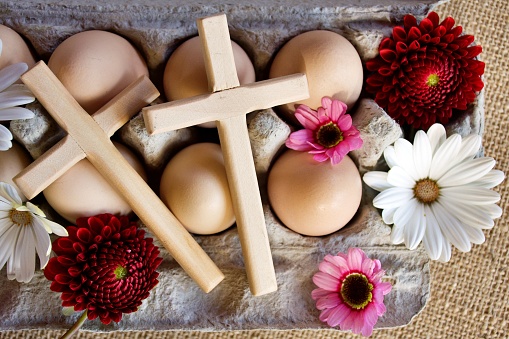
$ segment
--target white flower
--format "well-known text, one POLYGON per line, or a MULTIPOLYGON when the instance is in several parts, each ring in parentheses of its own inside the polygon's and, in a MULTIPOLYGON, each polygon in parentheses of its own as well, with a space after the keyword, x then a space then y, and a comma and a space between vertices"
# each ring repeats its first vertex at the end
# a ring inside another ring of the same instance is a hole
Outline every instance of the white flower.
POLYGON ((451 256, 451 243, 462 252, 469 252, 472 244, 482 244, 485 239, 482 229, 491 229, 494 225, 493 219, 501 217, 502 209, 495 204, 500 200, 500 195, 491 189, 504 181, 504 172, 492 169, 496 161, 488 157, 475 158, 481 145, 481 136, 471 135, 462 139, 457 133, 447 138, 443 125, 435 124, 427 132, 417 131, 413 145, 405 139, 398 139, 393 146, 389 146, 384 152, 384 157, 390 169, 387 173, 376 171, 366 173, 363 178, 364 182, 377 191, 381 191, 372 202, 374 206, 383 210, 382 217, 385 223, 392 224, 391 241, 395 244, 405 243, 407 248, 414 249, 422 242, 431 259, 447 262, 451 256))
MULTIPOLYGON (((15 106, 27 104, 34 101, 34 96, 23 84, 13 84, 18 80, 20 76, 28 70, 28 67, 26 63, 17 63, 8 66, 0 70, 0 121, 24 119, 32 118, 35 115, 28 109, 15 106)), ((0 151, 4 151, 12 147, 12 134, 6 127, 0 124, 0 151)), ((2 51, 2 43, 0 39, 0 58, 2 51)))
POLYGON ((54 233, 60 236, 68 236, 66 229, 56 223, 46 219, 44 213, 36 206, 28 202, 24 206, 15 188, 6 183, 0 182, 0 270, 7 262, 7 275, 10 280, 15 279, 20 282, 29 282, 34 275, 35 267, 35 257, 36 251, 39 257, 41 269, 45 267, 50 257, 51 249, 51 243, 49 234, 54 233))

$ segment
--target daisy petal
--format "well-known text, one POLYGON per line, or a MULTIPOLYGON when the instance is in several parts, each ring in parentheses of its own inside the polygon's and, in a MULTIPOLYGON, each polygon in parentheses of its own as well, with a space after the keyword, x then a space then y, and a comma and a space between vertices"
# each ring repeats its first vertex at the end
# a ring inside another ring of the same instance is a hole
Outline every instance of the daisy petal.
POLYGON ((34 117, 34 113, 30 110, 25 108, 19 107, 8 107, 10 108, 6 108, 0 109, 0 120, 15 120, 30 119, 34 117))
MULTIPOLYGON (((325 297, 321 298, 317 301, 316 305, 317 309, 322 310, 324 309, 337 307, 341 302, 341 300, 338 293, 332 293, 325 297)), ((330 325, 333 326, 337 326, 335 325, 330 325)))
POLYGON ((430 169, 432 158, 432 151, 430 142, 428 137, 424 131, 421 130, 416 133, 413 146, 413 151, 415 168, 419 179, 428 177, 430 169))
POLYGON ((393 146, 388 146, 384 151, 384 157, 387 164, 390 168, 391 168, 398 165, 398 161, 396 155, 395 150, 393 146))
POLYGON ((422 179, 418 175, 415 166, 414 162, 413 147, 411 143, 407 140, 399 138, 394 144, 394 148, 398 161, 398 165, 403 168, 412 179, 417 180, 422 179))
POLYGON ((404 242, 404 231, 405 227, 402 225, 398 225, 394 224, 390 235, 390 240, 392 244, 400 244, 404 242))
POLYGON ((307 129, 303 129, 298 131, 291 133, 285 144, 288 148, 300 151, 308 151, 314 148, 310 145, 309 145, 308 141, 313 141, 313 132, 307 129))
POLYGON ((367 185, 375 190, 379 191, 383 191, 386 189, 393 187, 392 185, 387 182, 387 178, 388 174, 387 172, 375 171, 364 173, 363 180, 367 185))
POLYGON ((452 251, 451 250, 451 245, 449 241, 446 240, 448 239, 443 239, 442 245, 442 249, 441 254, 438 260, 442 262, 446 262, 450 261, 452 251))
POLYGON ((10 224, 10 226, 5 228, 4 231, 0 235, 0 268, 1 270, 8 260, 12 255, 14 247, 16 243, 19 229, 17 226, 10 224))
POLYGON ((348 253, 348 258, 347 260, 349 269, 352 270, 357 270, 361 271, 362 267, 362 263, 364 258, 363 256, 363 252, 361 249, 357 248, 349 248, 348 253))
POLYGON ((18 80, 20 76, 28 70, 28 65, 25 63, 16 63, 3 68, 0 72, 0 92, 4 91, 8 87, 13 84, 18 80))
POLYGON ((12 140, 13 137, 11 132, 4 126, 0 124, 0 140, 12 140))
POLYGON ((12 142, 9 140, 1 140, 0 138, 0 151, 5 151, 11 148, 12 146, 12 142))
POLYGON ((468 225, 463 225, 463 227, 466 232, 471 243, 477 244, 481 244, 485 242, 485 238, 484 233, 480 229, 472 227, 468 225))
POLYGON ((469 185, 477 186, 487 188, 492 188, 499 185, 505 178, 505 173, 499 170, 491 170, 483 177, 475 181, 470 183, 469 185))
POLYGON ((487 174, 494 167, 496 163, 493 158, 485 157, 481 157, 483 158, 470 159, 461 163, 454 167, 442 176, 437 182, 440 187, 445 187, 465 185, 477 180, 481 178, 487 174))
POLYGON ((480 205, 484 205, 497 203, 500 199, 500 195, 496 192, 485 188, 480 187, 462 186, 457 187, 445 187, 440 190, 440 194, 448 199, 451 199, 456 201, 460 201, 465 204, 480 205))
POLYGON ((24 105, 30 103, 34 101, 34 97, 31 95, 27 95, 26 91, 12 90, 10 91, 6 91, 0 92, 0 119, 4 119, 2 110, 15 106, 24 105))
POLYGON ((496 219, 501 217, 503 211, 501 207, 495 204, 490 204, 488 205, 483 205, 482 207, 491 218, 496 219))
POLYGON ((397 210, 397 208, 393 209, 383 209, 382 212, 382 218, 384 222, 385 223, 389 225, 394 223, 394 215, 397 210))
POLYGON ((7 199, 8 200, 12 203, 16 205, 21 205, 22 201, 14 187, 6 183, 2 182, 0 182, 0 195, 7 199))
POLYGON ((446 132, 444 126, 440 124, 434 124, 428 129, 427 133, 431 148, 432 154, 435 154, 436 150, 445 142, 446 138, 446 132))
POLYGON ((412 220, 411 224, 407 224, 404 230, 404 242, 406 247, 411 250, 415 250, 421 242, 424 236, 426 229, 426 219, 424 213, 424 209, 422 204, 417 203, 413 211, 411 220, 412 220))
POLYGON ((393 187, 395 188, 390 188, 383 191, 376 196, 373 201, 373 205, 377 208, 383 209, 388 208, 397 208, 407 203, 412 199, 414 195, 412 190, 407 188, 393 187))
POLYGON ((387 177, 387 181, 390 185, 398 187, 409 188, 411 189, 415 186, 416 182, 404 169, 398 166, 393 166, 389 171, 387 177))
POLYGON ((459 153, 462 157, 458 158, 462 160, 469 158, 473 158, 479 152, 481 145, 482 141, 482 137, 476 134, 472 134, 462 139, 461 148, 459 153))
POLYGON ((437 150, 433 157, 430 170, 430 179, 438 180, 456 164, 451 159, 451 155, 456 156, 458 153, 461 146, 461 138, 458 134, 454 134, 445 140, 445 141, 437 150))
POLYGON ((49 260, 51 249, 52 248, 50 238, 48 234, 44 229, 37 225, 34 225, 32 228, 34 234, 36 251, 39 257, 40 261, 40 265, 41 269, 44 269, 49 260))
POLYGON ((441 230, 445 237, 458 249, 463 252, 469 252, 471 249, 471 245, 468 236, 465 231, 461 224, 456 217, 452 215, 438 202, 430 206, 432 211, 436 218, 439 224, 441 230))
POLYGON ((450 199, 444 196, 441 200, 442 205, 454 215, 463 223, 479 229, 491 229, 494 225, 494 221, 492 216, 488 212, 488 208, 494 209, 491 206, 498 206, 494 204, 490 205, 483 205, 481 206, 468 204, 464 204, 454 199, 450 199), (490 207, 486 208, 486 206, 490 206, 490 207))

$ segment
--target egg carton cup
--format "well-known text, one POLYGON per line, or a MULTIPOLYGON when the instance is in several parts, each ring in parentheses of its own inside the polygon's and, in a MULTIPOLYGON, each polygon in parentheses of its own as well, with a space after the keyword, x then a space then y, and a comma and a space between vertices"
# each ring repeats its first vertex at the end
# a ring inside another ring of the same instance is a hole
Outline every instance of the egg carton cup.
MULTIPOLYGON (((217 235, 194 237, 227 277, 208 295, 200 289, 160 245, 161 253, 164 259, 159 269, 159 283, 137 312, 125 315, 120 323, 104 325, 98 321, 87 321, 82 329, 99 332, 122 330, 189 330, 212 331, 262 329, 320 329, 329 327, 318 319, 319 313, 310 295, 314 287, 312 279, 325 255, 346 252, 349 247, 360 247, 371 257, 379 259, 393 288, 385 298, 387 313, 376 323, 376 328, 404 326, 423 309, 430 295, 429 259, 422 246, 413 251, 390 243, 390 227, 384 224, 378 211, 371 205, 375 192, 364 185, 361 206, 351 222, 338 232, 322 237, 306 237, 293 232, 281 224, 267 203, 265 183, 271 162, 281 149, 292 128, 269 109, 248 115, 248 124, 278 284, 278 292, 256 297, 250 294, 237 229, 233 227, 217 235)), ((66 1, 64 5, 54 1, 3 1, 0 5, 0 22, 12 28, 27 39, 41 58, 47 61, 53 50, 65 39, 78 32, 93 29, 105 30, 119 34, 131 41, 147 61, 152 80, 162 92, 162 77, 165 64, 173 50, 186 40, 197 35, 195 19, 223 12, 227 14, 231 38, 244 48, 254 64, 258 80, 266 79, 272 57, 284 43, 299 33, 319 29, 331 30, 344 36, 355 46, 363 61, 375 57, 381 39, 391 34, 393 26, 407 14, 422 17, 440 1, 383 0, 375 1, 283 1, 255 0, 224 4, 217 1, 112 1, 106 4, 95 1, 66 1)), ((60 294, 49 291, 50 283, 39 270, 31 283, 23 284, 7 280, 4 269, 0 275, 0 329, 62 329, 70 327, 77 319, 78 314, 68 317, 62 315, 60 294)), ((214 140, 214 131, 193 127, 152 137, 148 136, 139 114, 123 127, 114 137, 131 146, 140 155, 153 178, 157 178, 170 156, 192 142, 214 140)), ((360 100, 351 114, 365 142, 364 148, 351 153, 361 173, 377 168, 384 148, 401 136, 402 130, 373 100, 364 98, 360 100)), ((38 103, 34 103, 35 119, 11 122, 12 134, 37 158, 64 134, 38 103)), ((483 93, 462 117, 447 127, 450 132, 481 134, 483 129, 483 93)))

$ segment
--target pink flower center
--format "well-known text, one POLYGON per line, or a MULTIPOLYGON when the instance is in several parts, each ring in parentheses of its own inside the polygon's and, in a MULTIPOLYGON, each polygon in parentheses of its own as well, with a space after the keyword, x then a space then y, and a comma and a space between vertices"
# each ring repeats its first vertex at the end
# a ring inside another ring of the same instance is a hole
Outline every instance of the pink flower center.
POLYGON ((427 79, 426 84, 430 87, 435 87, 439 84, 440 80, 439 76, 436 74, 430 74, 427 79))
POLYGON ((317 131, 315 136, 317 143, 326 148, 330 148, 334 147, 340 143, 343 139, 343 134, 335 122, 330 122, 326 124, 321 126, 317 131))
POLYGON ((431 179, 427 178, 417 181, 413 189, 414 195, 416 199, 420 202, 424 204, 429 204, 435 202, 438 198, 440 194, 440 189, 436 181, 431 179))
POLYGON ((372 300, 372 294, 373 286, 364 274, 356 273, 351 273, 343 280, 340 293, 343 301, 352 308, 357 310, 362 309, 368 305, 372 300))
POLYGON ((114 270, 114 273, 116 277, 117 280, 121 280, 127 277, 128 271, 126 268, 120 265, 114 270))
POLYGON ((26 211, 19 211, 15 209, 11 209, 9 212, 9 217, 13 223, 17 225, 18 226, 26 226, 31 224, 33 220, 32 214, 30 212, 26 211))

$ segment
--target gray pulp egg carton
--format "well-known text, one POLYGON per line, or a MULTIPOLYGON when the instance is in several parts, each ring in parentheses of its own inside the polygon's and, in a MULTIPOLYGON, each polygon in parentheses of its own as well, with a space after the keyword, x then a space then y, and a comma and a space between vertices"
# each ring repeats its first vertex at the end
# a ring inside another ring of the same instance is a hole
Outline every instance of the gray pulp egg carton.
MULTIPOLYGON (((159 269, 159 283, 136 313, 125 315, 120 323, 106 326, 97 321, 88 321, 83 328, 90 331, 138 330, 194 330, 209 331, 263 329, 313 329, 328 328, 318 320, 319 313, 310 295, 313 288, 312 277, 325 255, 346 252, 349 247, 361 247, 369 256, 379 258, 394 289, 385 298, 387 313, 377 322, 376 329, 407 325, 424 307, 430 294, 429 260, 422 246, 413 251, 389 243, 390 227, 382 222, 380 213, 370 205, 375 192, 365 187, 360 209, 352 221, 342 230, 325 237, 304 237, 281 225, 266 202, 265 183, 268 168, 292 129, 270 109, 249 114, 248 121, 256 167, 264 202, 265 215, 278 283, 278 292, 254 298, 249 291, 237 230, 233 227, 217 235, 195 237, 227 277, 211 292, 205 295, 161 246, 161 255, 165 258, 159 269)), ((391 34, 393 26, 407 14, 423 17, 441 1, 383 0, 307 0, 296 1, 246 0, 235 2, 207 1, 119 0, 103 3, 98 0, 86 1, 15 0, 0 2, 0 22, 12 28, 29 41, 41 58, 47 61, 52 51, 66 38, 83 30, 98 29, 116 33, 130 40, 146 59, 152 80, 160 89, 165 64, 174 49, 189 38, 197 35, 196 19, 221 12, 226 13, 232 39, 244 48, 254 63, 258 80, 266 79, 273 54, 289 39, 302 32, 318 29, 330 30, 342 34, 357 48, 363 62, 375 56, 381 39, 391 34)), ((4 270, 0 275, 0 329, 67 328, 76 321, 78 314, 66 318, 61 313, 59 294, 49 291, 50 284, 39 270, 30 284, 22 284, 8 280, 4 270)), ((193 127, 149 137, 144 127, 142 118, 138 114, 114 136, 139 153, 150 173, 157 178, 170 156, 187 145, 204 139, 204 129, 193 127)), ((365 98, 360 100, 352 114, 366 145, 352 155, 362 173, 376 167, 384 148, 401 136, 401 129, 372 100, 365 98)), ((36 159, 64 134, 38 103, 29 106, 36 114, 35 119, 11 122, 11 131, 36 159)), ((462 134, 483 133, 482 92, 468 113, 448 129, 462 134)))

